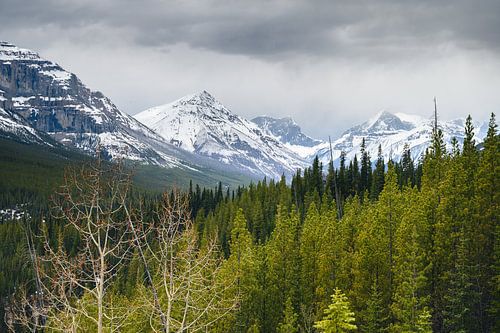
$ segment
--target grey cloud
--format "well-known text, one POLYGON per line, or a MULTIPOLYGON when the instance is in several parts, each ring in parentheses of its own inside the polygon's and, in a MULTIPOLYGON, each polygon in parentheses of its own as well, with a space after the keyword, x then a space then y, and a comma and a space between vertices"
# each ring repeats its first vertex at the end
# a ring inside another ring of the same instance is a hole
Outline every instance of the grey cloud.
POLYGON ((107 33, 106 27, 120 30, 140 46, 165 47, 182 42, 194 48, 201 48, 220 53, 250 56, 267 60, 281 60, 285 57, 302 56, 325 57, 351 57, 380 58, 404 56, 410 52, 421 52, 448 42, 463 48, 484 49, 497 52, 500 46, 500 2, 492 0, 469 1, 465 0, 449 1, 348 1, 174 1, 152 0, 143 1, 123 0, 98 1, 94 0, 71 1, 63 0, 28 1, 24 0, 0 0, 0 22, 9 29, 33 28, 48 25, 63 29, 83 28, 94 23, 102 26, 102 35, 107 33))
POLYGON ((500 101, 497 90, 500 83, 500 1, 496 0, 400 0, 347 0, 343 1, 303 0, 230 0, 226 1, 158 0, 0 0, 0 38, 37 51, 76 74, 93 89, 101 90, 126 112, 133 114, 148 107, 172 101, 186 94, 206 88, 235 112, 249 118, 262 114, 294 117, 308 133, 324 138, 340 133, 348 127, 366 119, 381 109, 426 115, 432 112, 432 96, 437 95, 440 101, 440 114, 447 119, 472 113, 474 119, 485 120, 490 112, 497 112, 500 101))

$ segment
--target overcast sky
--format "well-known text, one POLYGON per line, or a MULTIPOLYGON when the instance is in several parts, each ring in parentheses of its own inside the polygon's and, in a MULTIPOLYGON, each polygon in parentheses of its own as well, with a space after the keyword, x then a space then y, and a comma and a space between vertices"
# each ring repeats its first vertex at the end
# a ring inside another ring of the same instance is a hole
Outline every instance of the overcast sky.
POLYGON ((155 105, 167 103, 186 95, 205 89, 236 113, 249 118, 264 114, 277 117, 292 116, 307 134, 317 137, 337 136, 346 129, 365 120, 379 111, 414 113, 430 117, 433 109, 432 98, 437 95, 440 116, 444 119, 463 117, 470 113, 475 120, 485 120, 491 112, 500 113, 500 0, 426 0, 376 1, 372 0, 320 1, 278 1, 100 0, 0 0, 0 39, 34 50, 79 76, 91 89, 102 91, 127 113, 133 114, 155 105))

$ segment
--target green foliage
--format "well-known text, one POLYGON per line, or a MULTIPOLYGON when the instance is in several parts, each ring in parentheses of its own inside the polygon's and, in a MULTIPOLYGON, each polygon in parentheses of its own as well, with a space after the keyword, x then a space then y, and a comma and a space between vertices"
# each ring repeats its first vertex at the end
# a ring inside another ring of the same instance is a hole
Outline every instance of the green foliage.
POLYGON ((350 304, 346 296, 337 288, 332 296, 332 303, 324 311, 324 315, 323 319, 315 323, 315 327, 319 330, 326 333, 341 333, 356 330, 357 326, 354 324, 355 320, 354 313, 350 308, 350 304))
POLYGON ((299 251, 298 236, 299 218, 295 212, 288 213, 283 205, 278 206, 278 213, 276 217, 276 226, 271 236, 270 240, 265 247, 267 264, 268 262, 267 274, 269 282, 268 288, 265 292, 268 301, 272 302, 273 305, 267 319, 263 324, 266 331, 276 327, 284 310, 286 300, 290 298, 295 305, 297 303, 299 288, 299 251))
POLYGON ((380 333, 385 332, 387 318, 383 304, 382 294, 379 290, 378 285, 376 279, 372 286, 369 298, 367 304, 365 323, 362 328, 364 331, 374 333, 380 333))
POLYGON ((423 333, 432 333, 431 320, 431 315, 427 308, 424 308, 419 315, 417 320, 416 327, 416 331, 414 332, 423 333))
POLYGON ((298 316, 294 311, 290 297, 289 299, 288 297, 285 306, 282 322, 279 323, 277 329, 277 333, 297 333, 299 332, 298 327, 298 316))

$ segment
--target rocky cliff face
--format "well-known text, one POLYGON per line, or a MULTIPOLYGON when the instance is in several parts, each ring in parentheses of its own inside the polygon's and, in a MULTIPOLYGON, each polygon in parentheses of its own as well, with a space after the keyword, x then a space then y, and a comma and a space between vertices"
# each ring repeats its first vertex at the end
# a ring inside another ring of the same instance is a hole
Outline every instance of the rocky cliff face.
POLYGON ((266 116, 260 116, 251 120, 257 125, 264 130, 267 131, 278 138, 282 142, 286 144, 303 146, 308 147, 312 147, 317 145, 321 143, 321 141, 312 138, 302 133, 300 126, 294 122, 292 118, 287 117, 279 119, 274 118, 266 116))
POLYGON ((17 47, 7 42, 0 42, 0 90, 2 94, 1 101, 3 110, 19 117, 36 131, 47 133, 62 144, 78 148, 90 153, 95 152, 97 145, 110 158, 124 158, 167 166, 181 165, 179 156, 190 159, 174 147, 164 142, 162 138, 148 128, 122 112, 106 97, 100 92, 90 90, 73 74, 66 71, 58 64, 42 58, 35 52, 17 47))
POLYGON ((47 132, 102 132, 111 129, 108 122, 104 122, 100 119, 92 116, 91 110, 101 104, 102 95, 91 91, 84 86, 75 75, 64 71, 59 65, 41 58, 34 52, 18 48, 11 44, 3 42, 0 46, 0 89, 4 90, 6 97, 11 99, 13 108, 35 128, 47 132))

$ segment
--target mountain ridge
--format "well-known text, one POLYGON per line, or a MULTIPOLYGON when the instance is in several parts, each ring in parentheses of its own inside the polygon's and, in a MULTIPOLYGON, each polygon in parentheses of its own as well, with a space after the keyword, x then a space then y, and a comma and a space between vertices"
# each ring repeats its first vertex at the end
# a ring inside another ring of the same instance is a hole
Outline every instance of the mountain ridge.
POLYGON ((204 156, 228 165, 232 165, 256 175, 277 178, 284 174, 291 175, 296 169, 306 167, 307 163, 275 137, 248 120, 233 113, 204 89, 203 91, 183 97, 171 103, 150 108, 133 116, 138 120, 154 130, 166 140, 180 148, 199 155, 204 156))
MULTIPOLYGON (((94 153, 97 147, 111 160, 125 158, 135 162, 171 168, 175 167, 193 170, 217 170, 223 173, 227 171, 243 173, 255 179, 265 177, 278 178, 309 166, 316 155, 326 165, 330 160, 330 143, 305 135, 291 117, 275 118, 268 116, 255 117, 251 121, 234 113, 205 90, 181 98, 173 102, 148 109, 134 116, 123 113, 111 100, 98 91, 91 90, 74 74, 67 71, 57 64, 43 58, 36 52, 18 47, 7 42, 0 42, 0 136, 15 139, 21 142, 51 145, 60 144, 76 148, 89 154, 94 153)), ((421 116, 390 112, 382 110, 366 121, 348 129, 337 139, 332 142, 332 156, 337 167, 342 150, 346 153, 346 159, 351 160, 359 152, 361 141, 365 139, 366 149, 372 158, 377 157, 378 145, 382 146, 385 159, 399 160, 405 144, 409 144, 414 160, 421 158, 430 143, 433 120, 421 116)), ((444 134, 444 139, 449 149, 452 136, 457 138, 459 142, 463 141, 463 119, 439 122, 444 134)), ((481 141, 486 134, 486 123, 476 124, 476 141, 481 141)))
MULTIPOLYGON (((431 143, 434 121, 432 117, 427 118, 417 115, 401 113, 392 113, 385 111, 381 111, 364 123, 354 126, 342 133, 341 137, 332 142, 332 152, 334 165, 338 166, 341 152, 346 152, 346 161, 352 160, 355 155, 359 155, 362 140, 365 140, 366 149, 373 161, 377 157, 380 144, 385 161, 392 160, 399 161, 401 157, 406 143, 410 149, 411 155, 414 161, 420 160, 431 143)), ((438 121, 438 126, 442 129, 446 148, 451 150, 451 141, 454 136, 461 145, 464 138, 464 129, 465 119, 456 119, 448 121, 438 121)), ((323 163, 328 163, 330 159, 330 146, 324 142, 315 153, 323 163)), ((486 136, 486 122, 480 123, 475 122, 475 138, 478 143, 486 136)))
POLYGON ((7 42, 0 42, 0 107, 2 111, 0 115, 0 135, 27 143, 50 144, 57 143, 72 147, 91 155, 98 149, 107 159, 114 160, 125 159, 144 164, 149 164, 169 168, 179 168, 187 170, 210 170, 214 173, 237 172, 230 166, 222 167, 210 160, 185 151, 165 141, 161 136, 117 108, 115 104, 100 92, 91 90, 74 74, 67 71, 57 64, 43 58, 37 53, 28 49, 21 48, 7 42))

